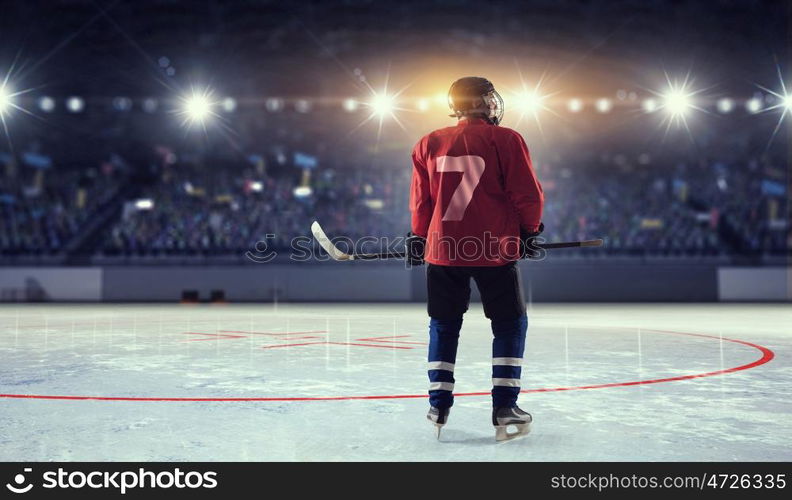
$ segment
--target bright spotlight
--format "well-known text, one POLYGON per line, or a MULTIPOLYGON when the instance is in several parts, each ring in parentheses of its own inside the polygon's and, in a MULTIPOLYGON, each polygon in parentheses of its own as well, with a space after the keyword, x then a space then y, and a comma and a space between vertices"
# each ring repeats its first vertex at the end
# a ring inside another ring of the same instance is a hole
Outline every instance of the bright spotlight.
POLYGON ((568 101, 567 107, 569 111, 575 113, 580 112, 583 108, 583 104, 581 100, 576 98, 573 98, 568 101))
POLYGON ((782 103, 784 108, 788 111, 792 111, 792 94, 786 94, 782 99, 782 103))
POLYGON ((52 112, 55 107, 55 100, 51 97, 47 96, 43 96, 38 100, 38 104, 40 109, 45 112, 52 112))
POLYGON ((746 102, 746 108, 748 112, 754 114, 760 112, 762 108, 762 104, 759 98, 754 97, 750 99, 746 102))
POLYGON ((28 114, 32 114, 22 106, 22 103, 17 100, 17 96, 30 92, 33 89, 28 89, 20 90, 12 88, 8 80, 8 74, 4 78, 0 75, 0 131, 6 135, 10 145, 10 138, 8 135, 8 129, 6 121, 6 117, 10 115, 14 110, 18 110, 28 114))
POLYGON ((677 127, 684 127, 688 134, 692 138, 692 132, 689 125, 688 120, 693 109, 702 112, 706 112, 706 110, 696 104, 696 95, 700 94, 706 90, 693 88, 694 81, 689 71, 683 78, 677 79, 673 79, 666 73, 666 86, 665 90, 658 92, 652 92, 660 99, 656 109, 665 111, 661 119, 661 126, 665 125, 665 134, 667 135, 670 131, 672 126, 677 127))
POLYGON ((299 186, 294 188, 293 193, 295 197, 299 198, 303 198, 311 196, 313 192, 312 188, 309 186, 299 186))
POLYGON ((768 93, 767 100, 768 107, 763 109, 762 101, 758 95, 746 103, 748 110, 752 113, 756 113, 760 111, 768 111, 780 109, 782 113, 779 119, 779 124, 788 113, 792 112, 792 93, 788 92, 786 84, 781 73, 780 67, 777 67, 779 82, 779 88, 775 90, 757 84, 757 87, 768 93))
POLYGON ((756 86, 767 93, 775 99, 768 101, 769 106, 765 109, 762 109, 762 101, 757 98, 748 101, 747 106, 749 112, 753 113, 757 113, 761 111, 768 112, 775 110, 780 110, 780 116, 768 142, 768 148, 781 129, 781 125, 788 114, 792 114, 792 94, 787 89, 787 85, 782 74, 780 66, 776 64, 778 80, 778 86, 775 90, 756 84, 756 86))
POLYGON ((536 92, 528 92, 526 93, 518 94, 516 100, 516 106, 519 111, 524 114, 536 114, 543 106, 542 102, 545 96, 541 96, 536 92))
POLYGON ((652 98, 648 98, 643 101, 642 106, 643 110, 648 113, 651 113, 657 110, 657 102, 652 98))
POLYGON ((84 110, 85 104, 84 100, 80 97, 76 96, 72 96, 67 99, 66 103, 66 107, 70 112, 74 113, 78 113, 84 110))
POLYGON ((518 115, 515 126, 519 126, 525 118, 531 119, 534 123, 539 133, 543 135, 541 116, 548 113, 558 116, 556 112, 547 106, 547 100, 559 92, 548 93, 543 86, 545 76, 544 74, 533 84, 526 82, 518 68, 520 83, 519 89, 508 91, 511 95, 507 98, 505 103, 506 109, 515 109, 518 115))
POLYGON ((201 89, 193 88, 190 93, 181 97, 181 109, 179 113, 183 118, 183 125, 188 126, 200 125, 204 127, 207 121, 214 117, 218 117, 213 108, 218 104, 212 97, 213 93, 210 88, 201 89))
POLYGON ((370 103, 373 113, 381 117, 392 115, 395 109, 394 97, 384 94, 374 94, 370 103))
POLYGON ((358 108, 359 104, 355 99, 350 98, 343 100, 343 106, 344 110, 351 113, 351 112, 355 112, 358 108))
POLYGON ((425 99, 419 99, 416 105, 418 110, 422 112, 424 112, 428 110, 429 106, 429 100, 425 99))
POLYGON ((187 99, 185 106, 185 110, 191 120, 197 122, 203 122, 209 115, 211 111, 211 104, 209 100, 206 96, 196 94, 187 99))
POLYGON ((355 127, 356 129, 373 120, 377 125, 377 139, 374 147, 378 148, 384 125, 386 120, 391 121, 398 125, 402 130, 406 130, 398 116, 398 112, 406 110, 398 106, 398 101, 406 87, 394 92, 389 90, 386 76, 386 82, 381 90, 375 90, 373 87, 369 86, 370 95, 367 100, 359 102, 361 105, 369 108, 368 116, 355 127))
POLYGON ((729 98, 722 98, 717 101, 717 108, 720 113, 725 114, 730 113, 734 108, 734 101, 729 98))
POLYGON ((12 105, 13 101, 12 93, 2 84, 0 84, 0 116, 4 115, 8 112, 12 105))
POLYGON ((670 115, 676 117, 685 115, 689 110, 692 107, 691 96, 682 89, 675 89, 670 91, 663 96, 664 100, 663 107, 670 115))
POLYGON ((154 205, 153 200, 146 198, 143 198, 135 200, 134 205, 137 210, 149 210, 153 209, 154 205))
POLYGON ((601 98, 596 101, 595 106, 598 112, 603 113, 608 113, 612 109, 613 105, 612 100, 605 98, 601 98))

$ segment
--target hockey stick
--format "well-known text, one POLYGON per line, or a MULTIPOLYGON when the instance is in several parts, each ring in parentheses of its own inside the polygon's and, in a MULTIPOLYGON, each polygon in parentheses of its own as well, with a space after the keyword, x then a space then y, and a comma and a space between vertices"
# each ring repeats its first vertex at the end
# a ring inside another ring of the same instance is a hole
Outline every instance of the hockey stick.
MULTIPOLYGON (((356 254, 350 254, 343 251, 333 244, 317 221, 314 221, 311 226, 311 230, 315 238, 323 249, 336 261, 365 260, 390 259, 405 259, 405 252, 362 253, 356 254)), ((598 247, 604 244, 603 239, 588 240, 571 242, 545 243, 540 243, 536 244, 537 248, 546 249, 573 248, 586 247, 598 247)))

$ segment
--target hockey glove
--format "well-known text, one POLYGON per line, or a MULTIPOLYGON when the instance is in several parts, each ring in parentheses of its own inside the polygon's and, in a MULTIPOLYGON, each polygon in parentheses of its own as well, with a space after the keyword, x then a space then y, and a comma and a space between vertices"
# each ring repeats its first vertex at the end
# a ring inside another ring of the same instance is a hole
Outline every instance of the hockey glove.
POLYGON ((521 258, 528 258, 526 259, 537 258, 539 255, 539 250, 536 246, 535 238, 544 231, 544 225, 540 222, 537 232, 527 232, 521 226, 520 231, 520 254, 521 258))
POLYGON ((406 237, 405 243, 406 249, 406 259, 408 266, 423 265, 424 263, 424 256, 426 239, 411 232, 409 232, 406 237))

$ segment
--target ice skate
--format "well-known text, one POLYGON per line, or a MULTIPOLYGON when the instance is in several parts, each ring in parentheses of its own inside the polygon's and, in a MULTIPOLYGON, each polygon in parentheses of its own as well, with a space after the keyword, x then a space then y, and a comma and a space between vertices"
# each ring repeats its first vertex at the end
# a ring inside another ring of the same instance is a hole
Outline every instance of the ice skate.
POLYGON ((440 435, 442 427, 446 424, 450 409, 446 408, 443 409, 434 407, 430 407, 430 409, 427 415, 427 419, 431 421, 436 427, 436 436, 439 441, 440 435))
POLYGON ((507 441, 529 434, 531 429, 532 420, 532 416, 528 413, 516 406, 514 407, 493 408, 492 422, 496 430, 496 441, 500 442, 507 441), (510 427, 517 430, 509 432, 510 427))

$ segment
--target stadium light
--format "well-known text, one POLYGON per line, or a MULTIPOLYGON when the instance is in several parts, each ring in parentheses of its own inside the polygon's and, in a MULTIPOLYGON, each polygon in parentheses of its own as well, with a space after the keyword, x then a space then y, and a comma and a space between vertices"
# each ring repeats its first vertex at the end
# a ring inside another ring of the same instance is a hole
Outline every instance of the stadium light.
POLYGON ((781 111, 776 125, 772 133, 768 142, 768 147, 773 141, 781 129, 781 126, 788 114, 792 114, 792 93, 787 91, 788 86, 785 82, 780 65, 776 64, 778 80, 778 85, 775 90, 756 84, 755 85, 772 96, 775 100, 767 102, 770 106, 763 110, 762 107, 762 101, 757 97, 748 101, 746 105, 749 112, 754 114, 762 111, 769 112, 777 109, 781 111))
POLYGON ((24 108, 22 103, 17 100, 17 96, 28 93, 34 89, 25 89, 21 90, 13 88, 9 81, 9 74, 4 77, 0 76, 0 132, 4 132, 10 143, 10 137, 8 137, 8 127, 6 121, 6 117, 10 115, 14 109, 28 114, 33 114, 24 108))
POLYGON ((237 102, 234 98, 230 97, 226 97, 222 102, 222 106, 223 110, 227 113, 231 113, 235 111, 237 107, 237 102))
POLYGON ((685 115, 693 106, 691 98, 691 94, 687 93, 684 89, 672 89, 663 96, 664 100, 663 108, 673 117, 680 117, 685 115))
POLYGON ((745 105, 748 112, 754 114, 760 112, 762 108, 762 104, 759 98, 754 97, 748 100, 745 105))
POLYGON ((7 88, 4 84, 0 84, 0 116, 4 116, 10 109, 13 103, 13 99, 12 94, 7 88))
POLYGON ((47 96, 43 96, 38 100, 38 104, 40 109, 45 112, 52 112, 55 107, 55 100, 51 97, 47 96))
POLYGON ((407 87, 405 87, 395 92, 389 91, 388 84, 388 76, 381 90, 375 90, 371 85, 367 85, 370 96, 366 101, 362 101, 360 104, 370 109, 369 115, 353 128, 353 131, 372 121, 377 122, 377 139, 375 145, 375 149, 379 147, 379 143, 386 119, 393 122, 403 130, 406 130, 397 113, 406 110, 398 106, 398 99, 407 87))
POLYGON ((209 117, 211 110, 211 104, 208 98, 205 95, 195 94, 188 98, 185 104, 185 110, 191 121, 198 122, 203 122, 209 117))
POLYGON ((516 106, 519 111, 524 114, 531 114, 536 115, 543 107, 543 101, 546 96, 541 96, 535 91, 531 92, 525 92, 517 95, 515 101, 516 106))
POLYGON ((381 117, 392 115, 395 109, 394 100, 392 96, 382 93, 374 94, 370 102, 373 113, 381 117))
POLYGON ((66 103, 66 107, 70 112, 74 113, 78 113, 84 110, 85 104, 84 100, 80 97, 76 96, 72 96, 67 99, 66 103))
POLYGON ((193 87, 189 93, 181 96, 180 100, 181 108, 178 112, 183 118, 182 125, 189 127, 199 125, 205 129, 205 124, 210 120, 218 116, 214 109, 219 103, 213 99, 213 90, 207 87, 202 89, 193 87))
MULTIPOLYGON (((792 93, 787 91, 787 86, 785 82, 779 66, 777 66, 778 76, 779 82, 776 90, 756 84, 757 87, 769 94, 768 107, 763 111, 769 111, 779 109, 782 111, 781 120, 787 115, 785 114, 792 112, 792 93)), ((758 96, 747 103, 749 112, 755 113, 762 110, 762 101, 758 96)))
POLYGON ((540 134, 543 134, 540 116, 544 112, 548 112, 557 116, 557 113, 546 105, 547 99, 557 94, 557 92, 548 93, 543 86, 545 77, 544 73, 533 85, 525 81, 522 74, 518 68, 520 83, 519 89, 508 91, 510 95, 505 104, 507 109, 514 108, 518 113, 518 117, 515 126, 519 126, 526 117, 530 117, 534 122, 540 134))
POLYGON ((657 110, 662 110, 661 126, 665 125, 665 135, 669 133, 672 126, 684 128, 692 139, 692 132, 689 125, 688 120, 692 110, 708 112, 696 103, 696 96, 707 89, 693 88, 694 80, 689 70, 683 77, 673 79, 665 72, 666 84, 665 90, 657 92, 652 91, 659 99, 657 110))
POLYGON ((309 186, 296 186, 293 191, 294 196, 298 198, 303 198, 311 196, 313 192, 312 188, 309 186))
POLYGON ((344 110, 351 113, 357 111, 359 104, 355 99, 350 98, 343 100, 343 106, 344 110))
POLYGON ((581 100, 577 98, 573 98, 568 101, 567 107, 569 111, 575 113, 580 112, 583 108, 583 104, 581 100))
POLYGON ((719 112, 723 114, 730 113, 734 108, 734 101, 729 98, 722 98, 718 100, 716 105, 719 112))
POLYGON ((138 210, 149 210, 153 209, 154 205, 153 200, 146 198, 141 199, 137 199, 134 203, 135 208, 138 210))
POLYGON ((605 98, 601 98, 596 101, 595 106, 598 112, 603 113, 608 113, 612 109, 613 105, 612 100, 605 98))
POLYGON ((642 106, 643 110, 648 113, 651 113, 657 110, 657 103, 655 99, 651 98, 648 98, 643 101, 642 106))

